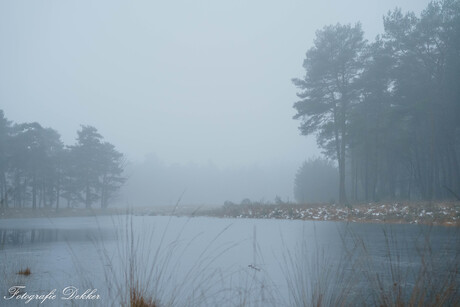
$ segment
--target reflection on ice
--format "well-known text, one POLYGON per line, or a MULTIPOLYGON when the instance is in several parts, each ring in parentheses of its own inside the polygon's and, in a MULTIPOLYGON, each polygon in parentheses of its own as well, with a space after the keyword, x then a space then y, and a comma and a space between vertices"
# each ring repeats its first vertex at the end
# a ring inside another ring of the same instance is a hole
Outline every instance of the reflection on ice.
POLYGON ((0 247, 6 248, 11 245, 21 245, 39 243, 44 243, 60 241, 72 242, 77 241, 86 241, 96 239, 108 239, 114 236, 114 232, 106 230, 82 229, 8 229, 0 229, 0 247))
MULTIPOLYGON (((152 296, 162 304, 183 305, 192 302, 194 306, 225 305, 237 305, 244 302, 246 306, 259 305, 287 305, 293 296, 287 277, 294 279, 293 285, 301 287, 300 281, 310 284, 312 276, 322 277, 324 267, 340 267, 347 273, 357 268, 353 263, 344 263, 346 247, 353 247, 356 242, 345 234, 350 232, 365 243, 369 267, 368 275, 376 273, 384 280, 392 280, 386 268, 393 264, 388 257, 388 241, 383 232, 385 226, 373 224, 348 224, 335 222, 325 222, 247 219, 187 218, 156 216, 124 216, 92 218, 85 217, 46 219, 4 219, 0 225, 0 300, 11 286, 25 285, 28 293, 45 294, 55 289, 57 294, 69 287, 75 287, 82 294, 95 290, 100 297, 96 305, 117 305, 130 294, 127 288, 134 285, 145 295, 152 296), (27 277, 16 274, 25 265, 31 268, 31 275, 27 277), (294 264, 285 260, 288 255, 293 255, 294 264), (317 255, 327 255, 327 263, 317 255), (316 274, 311 275, 311 268, 316 274)), ((458 259, 460 244, 452 244, 451 239, 458 238, 458 230, 454 228, 417 226, 413 225, 392 225, 391 232, 398 244, 391 247, 393 259, 398 259, 398 268, 404 272, 409 270, 416 273, 420 265, 420 247, 428 247, 437 267, 441 255, 448 256, 441 259, 458 259), (430 240, 424 241, 424 233, 429 233, 430 240)), ((47 300, 46 306, 79 305, 73 301, 64 302, 57 300, 47 300)), ((369 284, 362 280, 358 283, 360 291, 350 290, 350 293, 361 293, 369 284)), ((7 305, 21 306, 22 302, 10 300, 7 305)), ((357 252, 349 248, 348 253, 357 252)), ((358 269, 363 270, 363 264, 358 269)))

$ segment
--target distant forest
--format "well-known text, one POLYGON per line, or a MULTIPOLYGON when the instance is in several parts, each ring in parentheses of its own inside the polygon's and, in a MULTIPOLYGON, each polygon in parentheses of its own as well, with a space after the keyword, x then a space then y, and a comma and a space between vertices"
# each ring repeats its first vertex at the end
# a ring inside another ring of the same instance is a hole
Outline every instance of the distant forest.
POLYGON ((30 207, 34 208, 47 207, 54 207, 59 208, 61 200, 65 201, 68 207, 84 203, 87 209, 97 202, 103 208, 107 207, 109 203, 126 179, 122 177, 124 162, 123 155, 117 151, 113 145, 105 141, 95 128, 91 126, 82 126, 77 133, 76 144, 69 146, 64 146, 59 133, 51 128, 44 128, 36 122, 32 123, 13 124, 5 117, 4 112, 0 109, 0 208, 13 207, 17 208, 30 207))
MULTIPOLYGON (((419 16, 396 9, 383 17, 384 33, 371 42, 364 39, 363 31, 360 24, 327 26, 317 32, 313 47, 307 51, 303 66, 306 72, 305 77, 292 80, 300 91, 294 107, 297 113, 293 118, 301 121, 300 130, 303 135, 314 134, 326 157, 337 161, 339 177, 338 186, 339 203, 401 199, 434 200, 458 198, 460 193, 460 1, 456 0, 432 1, 419 16)), ((297 199, 302 199, 302 184, 309 182, 302 173, 304 169, 310 169, 306 164, 299 171, 296 181, 297 199)))

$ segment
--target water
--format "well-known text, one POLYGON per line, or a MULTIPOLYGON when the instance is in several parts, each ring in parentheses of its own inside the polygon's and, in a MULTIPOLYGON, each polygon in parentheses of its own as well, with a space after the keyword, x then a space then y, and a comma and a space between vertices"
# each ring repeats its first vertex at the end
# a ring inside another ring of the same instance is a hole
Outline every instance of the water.
MULTIPOLYGON (((156 298, 160 303, 180 306, 249 305, 295 305, 293 289, 304 283, 310 288, 308 281, 298 279, 299 274, 323 281, 329 288, 340 281, 336 268, 349 272, 360 270, 377 274, 383 279, 392 280, 391 265, 396 263, 401 272, 418 272, 421 256, 430 247, 433 266, 442 268, 447 259, 459 259, 458 229, 453 228, 406 225, 349 224, 334 222, 320 222, 304 221, 167 217, 118 216, 114 217, 95 217, 16 219, 0 220, 0 306, 117 306, 128 297, 127 286, 138 280, 137 286, 156 298), (17 275, 17 271, 29 267, 32 273, 28 276, 17 275), (8 292, 14 286, 23 286, 16 296, 8 292), (327 268, 333 268, 332 279, 328 280, 327 268), (361 261, 359 267, 352 265, 358 257, 361 261), (364 241, 365 251, 356 243, 364 241)), ((355 287, 356 293, 372 287, 361 280, 356 280, 355 287)))

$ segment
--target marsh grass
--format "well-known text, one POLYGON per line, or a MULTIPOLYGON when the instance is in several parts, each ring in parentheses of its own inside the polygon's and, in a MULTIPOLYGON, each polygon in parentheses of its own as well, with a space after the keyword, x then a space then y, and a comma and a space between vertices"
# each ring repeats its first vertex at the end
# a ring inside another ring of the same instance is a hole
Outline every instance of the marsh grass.
MULTIPOLYGON (((185 268, 181 261, 190 257, 188 253, 199 238, 200 233, 189 240, 182 239, 188 223, 184 223, 181 230, 170 228, 171 215, 163 230, 159 230, 143 224, 152 221, 142 217, 135 217, 131 215, 126 215, 125 220, 120 222, 124 225, 118 233, 117 238, 117 246, 115 251, 104 247, 99 248, 105 271, 105 279, 110 297, 115 298, 114 306, 196 306, 221 305, 221 301, 224 281, 229 275, 214 264, 221 256, 237 245, 233 244, 215 245, 219 238, 230 226, 225 227, 222 231, 216 234, 198 254, 192 264, 185 268), (174 240, 170 240, 169 232, 176 233, 174 240)), ((103 245, 103 241, 97 244, 103 245)))
MULTIPOLYGON (((230 225, 206 240, 203 248, 197 251, 194 243, 199 243, 202 233, 192 237, 187 234, 187 225, 189 220, 185 219, 181 229, 173 229, 171 221, 176 217, 164 218, 166 225, 154 228, 150 225, 143 225, 154 221, 146 217, 138 217, 129 214, 116 217, 113 222, 117 229, 116 242, 95 238, 93 242, 103 266, 104 291, 108 293, 100 303, 106 306, 133 306, 148 307, 171 306, 388 306, 460 306, 460 294, 459 289, 460 239, 458 230, 451 229, 452 236, 446 245, 438 244, 431 228, 421 227, 417 236, 397 232, 390 226, 382 226, 382 236, 370 237, 383 243, 377 247, 354 232, 352 225, 339 230, 340 236, 339 242, 335 249, 330 249, 319 240, 316 228, 308 235, 304 232, 303 238, 294 250, 281 245, 285 252, 280 264, 285 278, 285 284, 273 282, 267 272, 269 268, 265 266, 264 253, 258 243, 256 227, 253 236, 253 260, 249 266, 229 269, 218 267, 219 258, 238 246, 232 243, 226 244, 218 243, 230 225), (288 290, 288 297, 282 297, 277 288, 284 285, 288 290), (184 267, 184 260, 193 257, 194 261, 188 261, 188 266, 184 267)), ((29 266, 31 259, 0 259, 13 265, 8 267, 2 266, 0 285, 19 285, 36 278, 38 266, 29 266), (34 273, 31 278, 17 272, 28 269, 34 273)), ((102 288, 94 277, 99 273, 82 270, 77 273, 86 280, 87 288, 102 288)), ((79 253, 74 252, 75 264, 79 253)))
POLYGON ((278 289, 265 270, 264 255, 257 241, 255 227, 253 238, 253 261, 249 266, 230 270, 213 266, 222 256, 237 245, 233 244, 219 246, 215 244, 230 225, 218 232, 199 254, 192 266, 181 272, 182 260, 190 256, 189 252, 201 235, 186 240, 187 220, 180 230, 174 229, 175 236, 173 241, 168 233, 173 230, 170 224, 171 216, 163 229, 142 228, 142 223, 152 220, 126 215, 123 220, 118 219, 118 225, 123 225, 118 233, 116 250, 99 247, 105 270, 105 281, 109 295, 113 300, 112 306, 133 306, 148 307, 171 306, 387 306, 397 307, 410 306, 460 306, 459 279, 459 235, 455 229, 447 247, 436 245, 430 228, 420 227, 420 233, 415 237, 393 232, 391 226, 382 226, 382 236, 369 239, 383 240, 378 249, 356 233, 350 225, 340 230, 339 246, 330 250, 321 243, 315 227, 313 236, 304 234, 304 240, 299 241, 296 249, 285 248, 281 266, 288 291, 288 298, 282 297, 278 289))
POLYGON ((20 275, 29 276, 31 273, 31 271, 29 267, 27 267, 27 268, 19 270, 17 274, 20 275))
POLYGON ((159 306, 153 299, 149 297, 147 298, 142 295, 138 293, 138 288, 133 288, 135 289, 130 289, 130 293, 129 304, 132 307, 157 307, 159 306))
POLYGON ((256 271, 250 268, 244 269, 243 268, 235 273, 228 281, 229 288, 227 288, 224 294, 225 299, 222 301, 226 303, 218 306, 237 306, 241 307, 246 306, 262 307, 275 306, 283 306, 279 304, 280 300, 277 296, 277 289, 275 286, 265 274, 264 270, 256 271))
MULTIPOLYGON (((312 306, 316 307, 325 306, 348 306, 353 292, 353 287, 357 281, 358 275, 350 273, 357 270, 356 254, 351 252, 345 252, 339 261, 335 260, 337 255, 332 256, 333 252, 320 246, 316 232, 316 227, 314 227, 314 238, 312 242, 305 239, 301 240, 293 251, 287 249, 283 256, 283 263, 281 264, 288 289, 288 300, 287 304, 290 306, 312 306)), ((304 237, 306 237, 304 228, 304 237)))
MULTIPOLYGON (((458 247, 460 243, 460 239, 457 234, 450 238, 447 246, 440 246, 436 249, 433 248, 432 227, 425 230, 420 229, 419 235, 411 242, 401 241, 391 229, 383 228, 383 234, 385 245, 385 254, 382 262, 368 256, 363 258, 367 260, 363 264, 365 281, 370 285, 372 292, 370 303, 377 306, 393 306, 397 307, 408 306, 460 306, 459 275, 460 260, 458 247), (372 268, 383 268, 379 272, 372 268)), ((365 245, 361 243, 363 253, 367 252, 365 245)))
POLYGON ((252 242, 252 254, 253 258, 251 263, 245 267, 241 267, 238 271, 234 272, 232 276, 228 278, 230 287, 225 293, 226 297, 225 302, 227 302, 226 306, 252 306, 256 307, 281 306, 283 302, 278 291, 279 285, 276 285, 271 279, 266 270, 265 263, 264 254, 261 249, 257 237, 257 229, 254 224, 252 242))
POLYGON ((221 257, 241 243, 232 239, 230 243, 222 243, 221 237, 232 224, 225 226, 218 232, 202 240, 203 233, 188 235, 188 223, 192 218, 185 219, 183 224, 178 228, 173 214, 159 222, 149 217, 133 215, 132 210, 125 215, 113 217, 112 222, 116 230, 115 241, 108 241, 97 235, 91 238, 93 245, 99 256, 103 270, 103 281, 98 280, 97 272, 88 272, 84 265, 87 260, 78 259, 79 254, 72 246, 68 245, 81 284, 86 288, 98 288, 103 294, 105 306, 139 306, 143 307, 178 306, 276 306, 276 287, 270 282, 264 269, 259 269, 264 262, 263 256, 257 243, 255 228, 253 241, 254 251, 253 265, 257 270, 248 266, 238 267, 222 267, 218 262, 221 257), (193 261, 187 259, 191 257, 193 261))
POLYGON ((459 274, 460 260, 458 247, 460 242, 458 231, 454 231, 454 236, 450 238, 448 246, 438 246, 438 250, 433 248, 431 227, 427 232, 420 227, 420 234, 410 242, 399 239, 391 228, 383 227, 383 234, 384 245, 382 250, 376 252, 369 250, 367 242, 353 231, 349 226, 341 235, 343 250, 340 261, 334 261, 329 252, 320 248, 317 240, 313 242, 302 241, 294 253, 288 250, 284 256, 284 273, 289 290, 288 306, 389 306, 393 307, 414 306, 460 306, 459 274))

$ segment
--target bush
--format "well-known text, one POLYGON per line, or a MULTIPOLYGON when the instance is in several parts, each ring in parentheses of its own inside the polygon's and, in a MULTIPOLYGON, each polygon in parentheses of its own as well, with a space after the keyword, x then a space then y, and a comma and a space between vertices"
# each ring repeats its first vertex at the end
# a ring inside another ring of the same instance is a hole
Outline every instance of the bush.
POLYGON ((294 184, 294 196, 298 203, 317 202, 330 202, 337 198, 337 192, 339 184, 339 180, 337 167, 329 160, 321 158, 317 158, 313 159, 310 159, 304 162, 297 172, 294 184))

